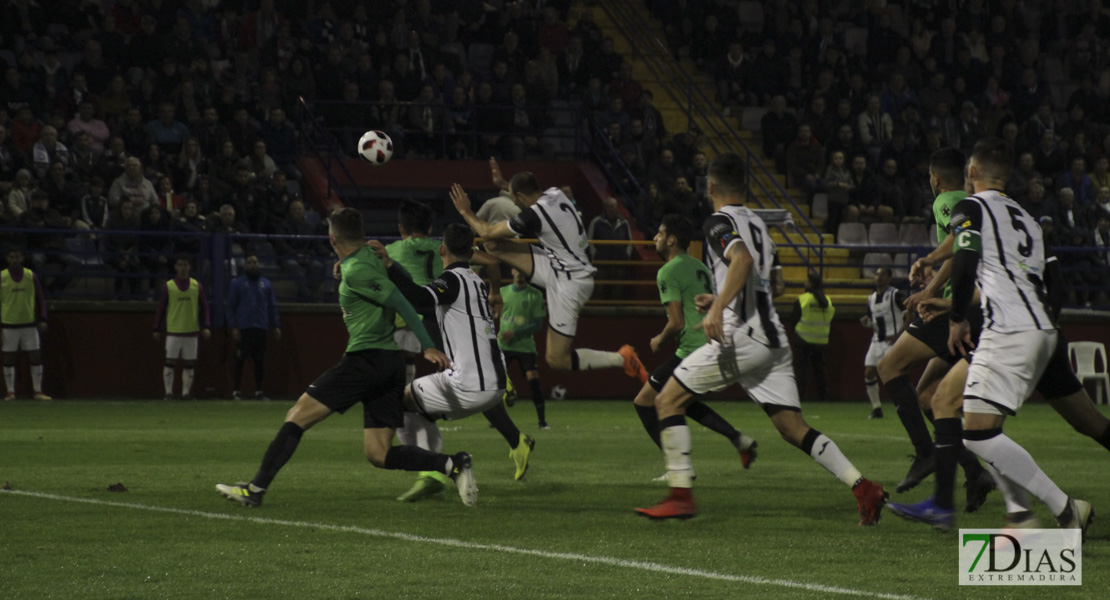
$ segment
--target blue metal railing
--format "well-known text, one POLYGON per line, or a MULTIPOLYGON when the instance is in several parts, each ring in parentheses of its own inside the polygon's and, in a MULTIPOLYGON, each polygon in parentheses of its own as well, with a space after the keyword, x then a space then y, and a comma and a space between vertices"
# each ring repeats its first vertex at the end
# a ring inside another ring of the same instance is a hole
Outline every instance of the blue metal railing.
POLYGON ((344 204, 348 204, 348 200, 345 196, 347 191, 353 188, 356 194, 361 195, 361 190, 356 180, 347 168, 344 162, 344 153, 331 131, 324 126, 321 119, 316 116, 303 97, 298 99, 298 109, 301 113, 301 118, 296 120, 301 129, 303 144, 310 152, 312 157, 319 161, 323 167, 327 184, 324 200, 333 193, 337 195, 344 204), (337 164, 349 183, 347 188, 341 186, 332 168, 332 164, 337 164))

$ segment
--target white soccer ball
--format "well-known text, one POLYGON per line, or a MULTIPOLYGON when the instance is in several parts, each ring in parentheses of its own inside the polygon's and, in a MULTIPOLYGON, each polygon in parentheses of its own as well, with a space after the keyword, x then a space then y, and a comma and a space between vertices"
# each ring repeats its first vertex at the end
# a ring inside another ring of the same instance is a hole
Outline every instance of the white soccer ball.
POLYGON ((358 150, 360 156, 366 161, 375 166, 379 166, 383 165, 391 159, 394 147, 392 141, 387 134, 378 130, 371 130, 363 134, 359 141, 358 150))
POLYGON ((566 395, 566 388, 562 385, 556 385, 551 388, 550 397, 555 400, 561 400, 565 399, 566 395))

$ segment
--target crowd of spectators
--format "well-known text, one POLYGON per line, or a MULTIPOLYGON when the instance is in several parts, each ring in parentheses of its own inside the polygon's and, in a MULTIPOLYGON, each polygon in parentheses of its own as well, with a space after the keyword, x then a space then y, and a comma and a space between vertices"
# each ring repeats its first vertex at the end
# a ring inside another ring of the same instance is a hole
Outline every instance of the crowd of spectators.
MULTIPOLYGON (((824 192, 835 217, 826 222, 831 234, 842 221, 930 221, 933 194, 929 184, 928 157, 938 148, 950 146, 969 150, 983 136, 998 136, 1012 147, 1016 168, 1006 192, 1042 221, 1052 243, 1062 246, 1100 246, 1099 251, 1060 254, 1073 285, 1108 286, 1105 220, 1110 214, 1110 15, 1097 0, 1061 3, 1046 0, 854 2, 759 2, 647 0, 648 7, 664 24, 667 41, 676 56, 687 57, 715 78, 718 101, 733 117, 758 110, 763 153, 792 186, 811 198, 824 192)), ((1095 294, 1078 293, 1078 302, 1090 301, 1095 294)))

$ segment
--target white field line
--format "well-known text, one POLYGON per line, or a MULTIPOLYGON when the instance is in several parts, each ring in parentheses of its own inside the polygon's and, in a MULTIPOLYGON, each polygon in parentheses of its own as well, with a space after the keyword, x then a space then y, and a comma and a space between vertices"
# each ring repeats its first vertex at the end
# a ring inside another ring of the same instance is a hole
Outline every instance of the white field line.
POLYGON ((435 538, 400 532, 395 532, 355 526, 276 519, 200 511, 59 495, 19 490, 0 490, 1 494, 156 512, 211 519, 324 530, 420 543, 483 551, 499 552, 641 570, 653 573, 687 576, 704 579, 805 590, 820 593, 890 600, 924 600, 915 596, 884 593, 782 579, 773 579, 755 576, 738 575, 673 566, 652 562, 629 560, 604 556, 538 550, 497 544, 486 544, 448 538, 435 538))

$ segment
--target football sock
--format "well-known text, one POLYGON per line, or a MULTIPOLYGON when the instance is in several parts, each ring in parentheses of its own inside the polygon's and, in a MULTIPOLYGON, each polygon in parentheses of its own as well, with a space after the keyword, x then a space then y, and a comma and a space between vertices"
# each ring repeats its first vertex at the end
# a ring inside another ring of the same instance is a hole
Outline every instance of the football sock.
POLYGON ((958 458, 958 462, 964 471, 966 480, 971 481, 977 478, 982 473, 983 468, 975 454, 963 446, 961 442, 961 449, 958 458))
POLYGON ((417 435, 417 445, 434 453, 441 453, 443 446, 443 439, 437 424, 433 421, 423 419, 422 427, 420 431, 417 435))
POLYGON ((268 487, 278 472, 288 461, 294 453, 303 435, 305 430, 293 422, 286 422, 282 426, 264 455, 260 469, 250 483, 264 490, 268 487))
POLYGON ((572 352, 572 364, 573 370, 583 371, 608 368, 621 368, 624 364, 624 358, 617 352, 600 351, 588 349, 579 349, 572 352))
POLYGON ((740 432, 734 428, 731 424, 703 402, 699 401, 695 401, 688 406, 686 410, 686 415, 705 427, 724 436, 730 440, 734 440, 740 437, 740 432))
POLYGON ((407 445, 412 446, 417 445, 417 433, 421 426, 417 420, 424 418, 417 413, 405 411, 404 415, 403 426, 397 430, 397 436, 402 445, 407 445))
POLYGON ((1027 493, 1013 482, 1004 476, 989 463, 986 463, 985 468, 990 473, 1003 497, 1006 505, 1006 512, 1010 514, 1024 512, 1030 510, 1030 501, 1027 493))
POLYGON ((519 443, 520 437, 520 432, 509 415, 506 408, 503 403, 499 403, 483 413, 489 422, 504 438, 509 444, 512 449, 515 449, 519 443))
POLYGON ((411 363, 407 362, 405 368, 405 384, 407 385, 411 383, 415 378, 416 371, 416 367, 414 362, 411 363))
POLYGON ((634 407, 645 429, 652 440, 662 450, 662 444, 659 429, 659 422, 656 410, 654 406, 642 406, 634 404, 634 407))
POLYGON ((876 377, 876 379, 866 381, 866 389, 868 397, 873 408, 881 408, 881 403, 879 385, 879 381, 876 377))
POLYGON ((820 432, 811 428, 804 437, 801 449, 812 457, 818 463, 851 488, 863 476, 843 454, 832 440, 820 432))
POLYGON ((1003 476, 1044 502, 1054 515, 1059 515, 1064 509, 1067 503, 1068 497, 1037 465, 1029 453, 1021 446, 1007 436, 999 429, 964 432, 965 445, 977 455, 995 467, 1003 476))
POLYGON ((390 448, 386 455, 384 468, 390 470, 419 471, 437 471, 445 455, 435 453, 416 446, 395 445, 390 448))
POLYGON ((935 479, 935 502, 940 508, 954 509, 954 487, 958 457, 963 448, 962 443, 962 426, 960 418, 943 418, 935 420, 935 432, 936 436, 935 451, 936 462, 935 479))
POLYGON ((195 372, 194 368, 182 368, 182 396, 190 396, 195 372))
MULTIPOLYGON (((1095 438, 1096 441, 1109 450, 1110 450, 1110 426, 1107 426, 1106 430, 1102 434, 1095 438)), ((5 377, 7 377, 7 370, 5 370, 5 377)), ((12 390, 13 388, 9 386, 9 390, 12 390)))
POLYGON ((173 391, 174 369, 172 366, 163 366, 163 378, 165 393, 166 396, 171 396, 173 391))
POLYGON ((545 412, 545 400, 540 381, 538 377, 533 379, 529 380, 529 384, 531 391, 533 400, 539 423, 546 423, 545 412))
POLYGON ((15 366, 3 366, 3 376, 5 381, 7 393, 11 394, 15 393, 15 366))
POLYGON ((690 456, 691 446, 691 440, 689 430, 683 415, 676 415, 660 420, 659 424, 661 440, 667 469, 668 469, 667 477, 670 488, 692 488, 693 469, 690 456))
POLYGON ((933 450, 933 443, 920 408, 919 407, 917 394, 912 384, 907 376, 902 375, 892 379, 886 383, 886 387, 896 408, 899 417, 915 449, 916 457, 926 457, 931 455, 933 450))
POLYGON ((42 389, 43 369, 43 364, 31 364, 30 369, 31 379, 34 393, 41 393, 42 389))

